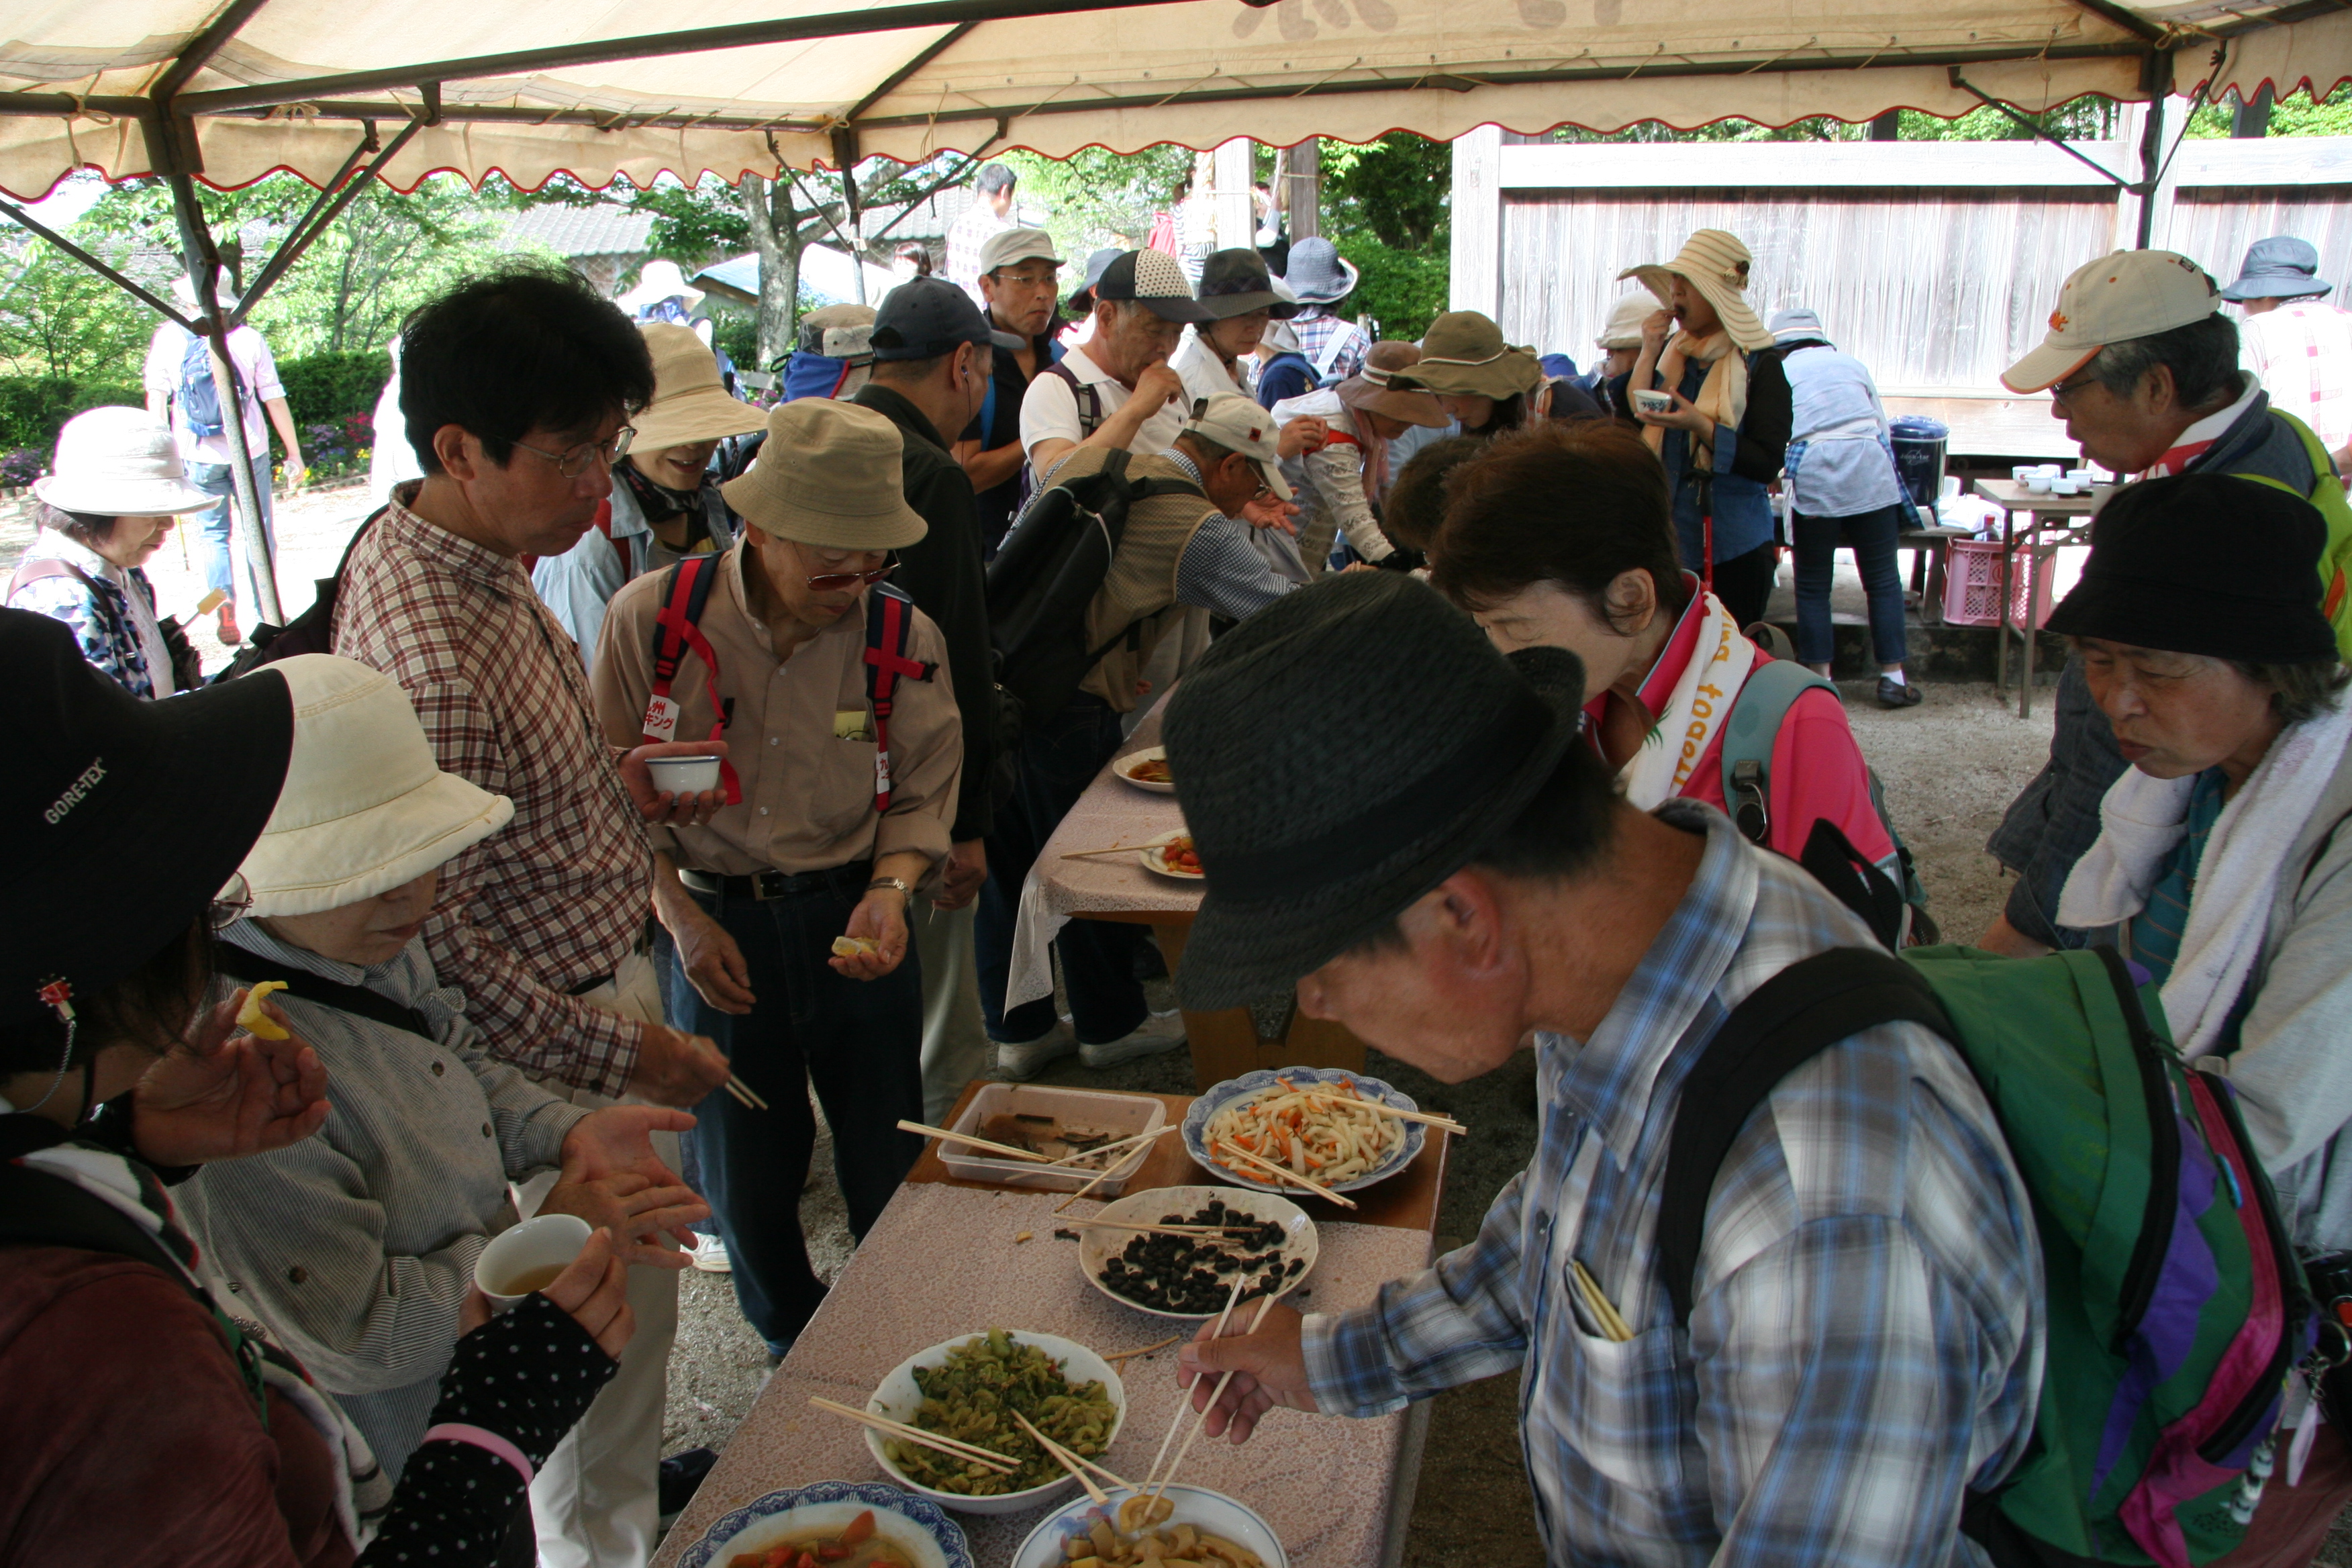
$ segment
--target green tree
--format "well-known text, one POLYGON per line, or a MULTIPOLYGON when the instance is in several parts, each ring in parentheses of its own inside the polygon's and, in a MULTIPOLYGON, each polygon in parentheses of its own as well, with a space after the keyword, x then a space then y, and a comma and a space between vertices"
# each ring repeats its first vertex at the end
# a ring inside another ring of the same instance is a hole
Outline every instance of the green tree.
POLYGON ((1131 154, 1115 153, 1094 145, 1058 161, 1023 152, 1009 152, 996 157, 1018 176, 1021 203, 1044 208, 1048 213, 1045 226, 1075 270, 1092 251, 1104 247, 1136 248, 1146 243, 1155 213, 1171 207, 1179 183, 1192 171, 1194 156, 1190 148, 1164 142, 1131 154))
MULTIPOLYGON (((2336 136, 2352 134, 2352 84, 2343 84, 2322 100, 2315 101, 2307 90, 2293 93, 2273 102, 2265 126, 2266 137, 2336 136)), ((2234 112, 2239 101, 2233 92, 2223 103, 2202 106, 2191 118, 2187 134, 2196 138, 2225 138, 2232 135, 2234 112)))
MULTIPOLYGON (((0 268, 0 357, 12 372, 78 382, 101 382, 137 386, 152 322, 151 314, 111 284, 41 240, 25 235, 16 251, 0 268)), ((101 252, 102 258, 120 267, 129 246, 117 244, 101 252)))
POLYGON ((1447 308, 1449 289, 1451 147, 1408 132, 1394 132, 1369 144, 1349 144, 1326 141, 1321 145, 1324 233, 1362 276, 1349 308, 1377 319, 1382 336, 1417 339, 1434 317, 1447 308))

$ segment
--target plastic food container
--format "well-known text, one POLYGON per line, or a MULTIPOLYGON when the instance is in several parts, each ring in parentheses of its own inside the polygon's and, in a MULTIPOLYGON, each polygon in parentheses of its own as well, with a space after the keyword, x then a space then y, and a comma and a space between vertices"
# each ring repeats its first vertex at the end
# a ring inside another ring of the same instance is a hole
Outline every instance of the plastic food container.
MULTIPOLYGON (((1115 1139, 1156 1131, 1168 1121, 1167 1107, 1157 1097, 1044 1085, 993 1083, 984 1085, 950 1131, 987 1138, 986 1123, 999 1115, 1050 1116, 1061 1123, 1110 1132, 1115 1139)), ((1036 1191, 1076 1191, 1097 1174, 1097 1166, 1050 1168, 942 1142, 940 1157, 950 1174, 961 1179, 1036 1191)), ((1121 1152, 1109 1176, 1091 1190, 1088 1198, 1115 1199, 1143 1164, 1155 1144, 1144 1142, 1121 1152)))

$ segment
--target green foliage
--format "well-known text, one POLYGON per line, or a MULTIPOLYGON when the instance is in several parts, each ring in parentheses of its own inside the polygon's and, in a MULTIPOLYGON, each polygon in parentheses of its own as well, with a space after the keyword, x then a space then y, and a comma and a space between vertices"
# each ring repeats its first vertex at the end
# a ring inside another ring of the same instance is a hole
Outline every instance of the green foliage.
MULTIPOLYGON (((1551 132, 1551 141, 1572 143, 1611 143, 1788 142, 1854 142, 1869 140, 1872 126, 1866 121, 1851 123, 1827 117, 1810 117, 1777 128, 1741 119, 1730 119, 1682 132, 1654 121, 1639 122, 1614 132, 1600 132, 1567 126, 1551 132)), ((1907 141, 1981 141, 2030 139, 2033 132, 2000 110, 1988 106, 1948 120, 1912 110, 1899 110, 1898 139, 1907 141)), ((2116 104, 2095 95, 2084 95, 2032 118, 2050 134, 2075 140, 2112 136, 2116 104)))
POLYGON ((144 406, 144 393, 138 382, 98 381, 79 382, 63 376, 0 375, 0 450, 33 449, 38 453, 45 468, 60 426, 77 414, 90 408, 109 405, 144 406))
POLYGON ((340 421, 353 414, 372 414, 390 372, 389 356, 383 350, 378 349, 326 353, 277 362, 291 415, 298 427, 340 421))
POLYGON ((1055 162, 1024 152, 1007 152, 998 158, 1019 177, 1018 198, 1022 205, 1042 207, 1049 214, 1046 227, 1071 267, 1065 278, 1076 278, 1087 254, 1105 247, 1139 247, 1147 239, 1154 213, 1172 206, 1179 184, 1192 170, 1193 153, 1182 146, 1165 142, 1131 154, 1118 154, 1093 145, 1055 162))
POLYGON ((1343 309, 1349 314, 1363 313, 1377 319, 1383 338, 1418 340, 1434 317, 1449 309, 1450 258, 1446 246, 1423 251, 1394 248, 1369 237, 1334 237, 1348 260, 1360 269, 1360 282, 1343 309))
MULTIPOLYGON (((723 307, 711 312, 714 347, 727 354, 740 370, 758 370, 758 324, 755 311, 723 307)), ((804 292, 799 309, 803 312, 814 306, 804 292)))
POLYGON ((1451 146, 1406 132, 1397 132, 1365 145, 1325 142, 1321 154, 1327 223, 1334 228, 1369 235, 1384 246, 1407 251, 1424 251, 1448 237, 1451 170, 1451 146))
POLYGON ((753 245, 748 220, 734 187, 714 177, 707 177, 692 190, 678 184, 662 185, 637 193, 633 205, 656 215, 649 240, 654 254, 675 260, 689 270, 708 264, 714 258, 740 254, 753 245))
MULTIPOLYGON (((2336 136, 2352 134, 2352 83, 2340 85, 2326 99, 2315 102, 2307 91, 2294 93, 2273 102, 2265 128, 2266 137, 2336 136)), ((2233 93, 2225 104, 2202 106, 2191 118, 2187 134, 2194 138, 2225 138, 2231 136, 2237 100, 2233 93)))
MULTIPOLYGON (((137 381, 150 330, 150 314, 129 301, 117 288, 45 243, 28 238, 6 265, 6 283, 0 289, 0 359, 9 370, 55 379, 137 381)), ((128 247, 116 246, 104 258, 119 265, 128 247)))

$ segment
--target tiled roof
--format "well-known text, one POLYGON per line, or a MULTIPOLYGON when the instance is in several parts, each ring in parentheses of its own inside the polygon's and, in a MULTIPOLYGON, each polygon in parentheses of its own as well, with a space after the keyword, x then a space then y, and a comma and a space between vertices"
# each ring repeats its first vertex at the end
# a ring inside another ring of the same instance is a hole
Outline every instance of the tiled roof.
POLYGON ((646 250, 655 216, 606 202, 584 206, 553 205, 526 208, 510 221, 505 242, 509 249, 528 245, 540 245, 564 258, 641 254, 646 250))

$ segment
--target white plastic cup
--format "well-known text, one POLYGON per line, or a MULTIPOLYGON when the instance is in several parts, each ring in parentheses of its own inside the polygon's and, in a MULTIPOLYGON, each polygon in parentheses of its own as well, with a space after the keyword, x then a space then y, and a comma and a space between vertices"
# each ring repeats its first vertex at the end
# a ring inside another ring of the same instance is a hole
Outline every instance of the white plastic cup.
POLYGON ((695 756, 681 755, 646 759, 656 791, 681 795, 699 794, 717 790, 720 784, 720 759, 715 755, 695 756))
POLYGON ((503 1311, 529 1294, 542 1289, 573 1262, 593 1232, 586 1221, 573 1215, 541 1215, 502 1232, 478 1255, 474 1279, 497 1310, 503 1311))

